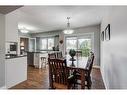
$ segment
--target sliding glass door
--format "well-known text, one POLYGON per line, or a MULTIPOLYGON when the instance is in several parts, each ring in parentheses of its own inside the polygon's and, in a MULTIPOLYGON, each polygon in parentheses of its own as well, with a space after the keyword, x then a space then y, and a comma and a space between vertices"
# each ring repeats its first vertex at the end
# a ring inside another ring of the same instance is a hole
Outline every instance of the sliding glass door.
POLYGON ((91 51, 92 47, 91 43, 92 45, 92 41, 91 38, 78 36, 79 37, 66 37, 66 54, 69 54, 69 50, 72 49, 76 49, 74 50, 82 52, 82 56, 87 57, 88 56, 90 51, 91 51))
POLYGON ((69 37, 67 38, 66 39, 66 52, 68 53, 70 49, 74 49, 77 50, 77 38, 75 37, 69 37))
POLYGON ((91 52, 91 39, 85 38, 80 38, 76 39, 78 40, 78 51, 79 49, 82 53, 82 56, 88 57, 89 55, 90 50, 91 52))

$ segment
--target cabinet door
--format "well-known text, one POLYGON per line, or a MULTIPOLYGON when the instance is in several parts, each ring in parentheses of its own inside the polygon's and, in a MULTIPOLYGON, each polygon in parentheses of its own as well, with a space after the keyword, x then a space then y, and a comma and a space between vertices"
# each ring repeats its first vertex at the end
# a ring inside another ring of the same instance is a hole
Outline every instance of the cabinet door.
POLYGON ((6 84, 7 88, 9 88, 16 85, 16 84, 20 84, 19 83, 24 81, 27 80, 27 57, 18 57, 20 58, 6 59, 5 63, 6 65, 6 84))
POLYGON ((14 12, 16 11, 12 12, 6 15, 6 20, 4 21, 6 21, 5 25, 6 31, 5 29, 6 33, 6 41, 18 42, 18 16, 16 12, 14 12))

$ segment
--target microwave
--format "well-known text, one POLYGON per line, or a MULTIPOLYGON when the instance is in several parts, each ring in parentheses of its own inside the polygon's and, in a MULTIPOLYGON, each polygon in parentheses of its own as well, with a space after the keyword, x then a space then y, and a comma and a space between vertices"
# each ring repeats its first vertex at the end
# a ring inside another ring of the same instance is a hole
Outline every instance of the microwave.
POLYGON ((17 45, 13 44, 15 45, 10 45, 10 51, 17 51, 17 45))

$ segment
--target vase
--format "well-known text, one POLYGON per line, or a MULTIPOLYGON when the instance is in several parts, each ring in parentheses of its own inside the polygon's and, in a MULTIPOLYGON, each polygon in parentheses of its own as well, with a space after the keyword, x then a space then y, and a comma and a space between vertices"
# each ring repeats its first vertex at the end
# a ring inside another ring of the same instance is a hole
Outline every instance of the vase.
POLYGON ((74 63, 75 60, 73 55, 71 59, 72 63, 71 66, 75 66, 74 63))

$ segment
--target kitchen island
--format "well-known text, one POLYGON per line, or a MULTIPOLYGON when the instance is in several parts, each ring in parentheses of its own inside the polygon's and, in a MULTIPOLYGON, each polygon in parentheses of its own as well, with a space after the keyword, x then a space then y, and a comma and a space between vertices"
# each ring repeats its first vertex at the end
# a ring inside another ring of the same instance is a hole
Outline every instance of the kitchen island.
POLYGON ((27 52, 27 63, 29 66, 33 66, 37 68, 41 68, 42 67, 41 64, 41 58, 42 56, 48 58, 48 53, 45 51, 41 52, 43 51, 31 51, 27 52))
POLYGON ((46 50, 48 51, 44 50, 46 51, 31 51, 27 52, 27 62, 29 66, 33 66, 37 68, 42 68, 42 64, 41 60, 42 62, 41 57, 45 57, 47 61, 48 59, 48 54, 51 53, 57 52, 59 51, 46 50))

